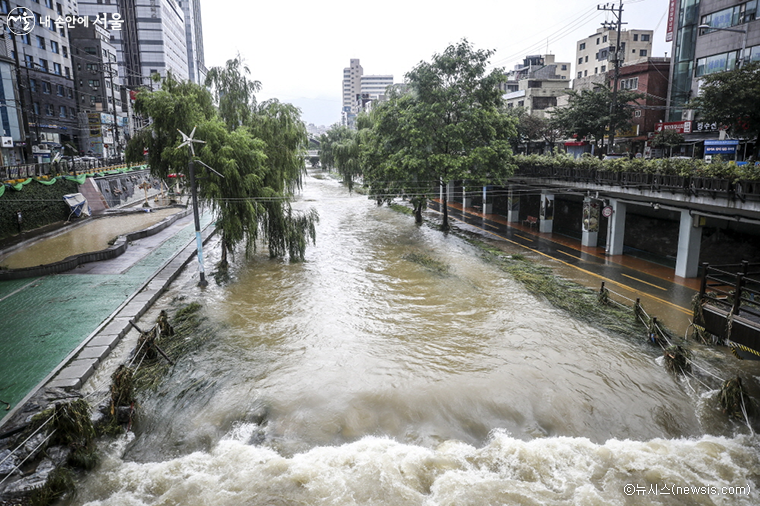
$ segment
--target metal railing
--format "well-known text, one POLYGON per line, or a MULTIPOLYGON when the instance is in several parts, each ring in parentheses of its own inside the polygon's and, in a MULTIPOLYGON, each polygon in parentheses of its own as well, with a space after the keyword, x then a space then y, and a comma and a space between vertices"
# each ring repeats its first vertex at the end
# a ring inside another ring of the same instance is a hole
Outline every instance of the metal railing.
POLYGON ((737 198, 744 201, 748 198, 755 200, 760 200, 760 181, 741 180, 733 181, 731 179, 696 176, 687 176, 664 174, 655 174, 639 172, 618 172, 593 169, 553 167, 539 166, 518 167, 515 172, 514 177, 545 178, 578 183, 586 183, 642 189, 699 195, 707 195, 712 197, 723 196, 730 198, 737 198))
POLYGON ((703 263, 703 274, 700 289, 700 298, 710 304, 721 308, 735 316, 742 315, 760 324, 760 263, 752 263, 744 261, 739 264, 731 264, 711 266, 707 263, 703 263))

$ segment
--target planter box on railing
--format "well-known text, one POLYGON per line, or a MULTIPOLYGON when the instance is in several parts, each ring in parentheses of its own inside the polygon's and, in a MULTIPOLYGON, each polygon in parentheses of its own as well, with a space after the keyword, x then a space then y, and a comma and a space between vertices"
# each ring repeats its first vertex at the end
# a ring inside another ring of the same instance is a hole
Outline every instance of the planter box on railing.
POLYGON ((697 195, 707 193, 714 197, 718 194, 728 194, 731 190, 731 181, 728 179, 700 177, 691 177, 691 190, 697 195))
POLYGON ((673 193, 685 191, 688 188, 689 180, 684 176, 661 174, 657 174, 653 176, 653 189, 658 190, 667 190, 673 193))

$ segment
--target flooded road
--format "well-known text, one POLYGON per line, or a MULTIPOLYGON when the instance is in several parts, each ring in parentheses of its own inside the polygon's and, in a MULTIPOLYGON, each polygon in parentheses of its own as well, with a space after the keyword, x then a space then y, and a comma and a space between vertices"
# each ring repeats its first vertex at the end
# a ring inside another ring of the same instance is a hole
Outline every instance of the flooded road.
POLYGON ((716 377, 738 369, 756 390, 760 366, 731 362, 722 354, 699 350, 698 359, 705 371, 687 382, 668 374, 657 350, 643 342, 608 333, 576 320, 532 295, 463 240, 414 223, 412 219, 348 192, 335 181, 309 178, 297 207, 319 210, 317 245, 308 247, 305 263, 270 260, 264 251, 247 261, 238 255, 232 282, 199 290, 187 273, 155 309, 169 306, 174 297, 200 301, 214 337, 198 351, 180 361, 160 388, 141 399, 141 414, 133 435, 112 443, 100 468, 85 480, 72 505, 303 505, 671 504, 757 504, 760 499, 760 443, 747 426, 727 419, 716 407, 716 377), (673 487, 698 487, 692 494, 672 491, 673 487))
POLYGON ((110 242, 119 235, 123 235, 147 228, 180 211, 180 208, 167 208, 153 211, 149 213, 139 213, 90 219, 87 223, 77 226, 58 235, 36 242, 5 256, 0 256, 0 264, 3 268, 14 269, 30 267, 57 262, 74 255, 102 250, 108 248, 110 242))

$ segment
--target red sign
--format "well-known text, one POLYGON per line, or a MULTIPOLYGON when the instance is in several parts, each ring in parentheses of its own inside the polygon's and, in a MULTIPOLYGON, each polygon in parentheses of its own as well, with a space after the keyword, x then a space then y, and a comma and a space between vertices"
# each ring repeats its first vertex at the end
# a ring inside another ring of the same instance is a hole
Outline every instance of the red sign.
POLYGON ((688 134, 692 132, 692 121, 683 121, 679 122, 675 122, 657 123, 654 131, 659 132, 666 130, 672 130, 678 133, 683 134, 688 134))
POLYGON ((673 40, 675 24, 676 10, 676 0, 670 0, 669 2, 668 21, 666 35, 666 42, 670 42, 673 40))
POLYGON ((130 99, 133 101, 136 100, 136 99, 138 92, 137 90, 129 90, 130 95, 130 99))

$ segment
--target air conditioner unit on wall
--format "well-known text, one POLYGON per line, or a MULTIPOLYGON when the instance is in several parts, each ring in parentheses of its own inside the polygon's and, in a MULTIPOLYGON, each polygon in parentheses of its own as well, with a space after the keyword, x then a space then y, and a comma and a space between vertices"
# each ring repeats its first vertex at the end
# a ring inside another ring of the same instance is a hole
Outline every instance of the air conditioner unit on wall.
POLYGON ((685 121, 693 121, 694 117, 694 110, 692 109, 687 109, 682 112, 682 120, 685 121))

